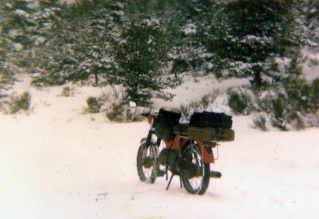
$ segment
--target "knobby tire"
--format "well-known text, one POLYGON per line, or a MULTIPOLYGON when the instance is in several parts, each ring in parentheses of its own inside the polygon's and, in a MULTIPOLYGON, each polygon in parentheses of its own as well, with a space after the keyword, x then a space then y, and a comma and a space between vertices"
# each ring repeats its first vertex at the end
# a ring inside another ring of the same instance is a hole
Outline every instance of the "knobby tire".
POLYGON ((154 144, 146 145, 148 144, 145 143, 141 144, 138 150, 137 159, 137 169, 138 175, 141 181, 149 182, 150 183, 154 183, 156 179, 157 175, 157 167, 158 149, 156 145, 154 144))
POLYGON ((210 164, 207 164, 203 163, 202 154, 200 147, 196 144, 190 144, 185 150, 182 155, 185 160, 191 161, 193 165, 196 165, 196 169, 200 169, 200 173, 198 170, 195 177, 191 177, 186 174, 182 172, 181 175, 182 180, 185 188, 189 193, 193 194, 197 194, 201 195, 205 193, 208 187, 210 179, 210 164))

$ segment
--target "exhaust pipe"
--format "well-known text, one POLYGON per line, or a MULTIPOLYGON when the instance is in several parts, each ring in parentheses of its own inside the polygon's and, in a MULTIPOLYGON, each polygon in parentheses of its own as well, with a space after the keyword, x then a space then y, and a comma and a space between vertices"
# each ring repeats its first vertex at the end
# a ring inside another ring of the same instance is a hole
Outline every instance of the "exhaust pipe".
POLYGON ((221 172, 215 171, 211 171, 210 173, 210 177, 213 178, 221 178, 222 175, 221 172))

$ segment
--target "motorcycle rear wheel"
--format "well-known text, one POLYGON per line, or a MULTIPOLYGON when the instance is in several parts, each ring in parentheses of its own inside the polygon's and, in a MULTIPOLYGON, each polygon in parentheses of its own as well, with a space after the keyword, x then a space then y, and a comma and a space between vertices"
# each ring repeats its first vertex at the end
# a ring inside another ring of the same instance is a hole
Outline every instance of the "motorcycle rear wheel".
POLYGON ((144 144, 141 144, 138 150, 137 159, 137 169, 138 175, 141 181, 149 182, 150 183, 154 183, 156 179, 157 175, 157 165, 158 153, 158 149, 157 145, 153 144, 147 145, 146 143, 142 143, 144 144))
POLYGON ((205 193, 208 187, 210 179, 210 164, 205 164, 203 161, 202 153, 200 148, 197 144, 193 143, 188 146, 184 151, 182 155, 183 159, 188 162, 191 162, 192 167, 191 173, 183 171, 181 172, 181 176, 183 184, 185 188, 189 193, 193 194, 197 194, 201 195, 205 193))

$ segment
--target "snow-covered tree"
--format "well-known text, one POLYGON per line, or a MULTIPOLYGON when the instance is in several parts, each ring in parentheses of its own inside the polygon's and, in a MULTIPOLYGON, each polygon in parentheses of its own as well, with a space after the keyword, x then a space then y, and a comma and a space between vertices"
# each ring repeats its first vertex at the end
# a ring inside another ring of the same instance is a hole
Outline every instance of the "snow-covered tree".
POLYGON ((1 50, 5 50, 5 62, 3 65, 9 73, 10 71, 12 76, 21 72, 27 73, 32 71, 38 63, 37 49, 42 46, 51 35, 52 25, 57 13, 59 12, 59 3, 54 4, 52 3, 50 8, 43 6, 41 0, 39 7, 31 8, 26 1, 15 1, 11 2, 9 1, 2 6, 2 11, 1 16, 6 16, 2 20, 2 26, 1 35, 6 44, 1 50))
POLYGON ((220 26, 213 25, 209 34, 212 38, 207 38, 207 46, 209 50, 217 54, 220 61, 224 66, 224 73, 229 75, 242 76, 253 75, 252 81, 255 85, 259 86, 263 84, 263 77, 269 77, 275 80, 280 80, 281 76, 278 72, 278 64, 275 59, 286 57, 292 59, 297 57, 300 47, 300 33, 296 21, 294 11, 294 1, 268 0, 257 1, 243 0, 229 2, 218 17, 220 26))
POLYGON ((23 43, 28 42, 27 37, 25 37, 25 24, 23 20, 23 15, 21 18, 20 14, 28 14, 23 10, 28 10, 25 2, 15 1, 16 2, 6 1, 2 1, 2 3, 0 6, 0 96, 4 95, 5 92, 15 80, 14 75, 19 72, 19 66, 23 60, 22 58, 24 53, 23 48, 23 43))
POLYGON ((3 96, 5 92, 4 91, 8 89, 11 83, 12 84, 14 81, 14 73, 10 65, 10 61, 8 60, 7 59, 7 53, 9 49, 7 45, 7 39, 4 37, 3 36, 1 32, 0 33, 0 97, 2 97, 3 96))
POLYGON ((116 82, 124 85, 129 99, 143 105, 147 104, 152 97, 156 97, 166 99, 172 99, 172 94, 162 91, 166 88, 175 86, 179 83, 179 79, 161 75, 160 69, 164 66, 167 59, 167 53, 168 49, 166 39, 158 20, 154 19, 146 19, 139 23, 133 23, 125 30, 123 32, 120 39, 115 46, 114 50, 115 54, 115 62, 114 71, 116 82))
POLYGON ((300 19, 302 22, 304 26, 305 31, 304 38, 304 44, 310 47, 318 47, 319 45, 319 2, 315 0, 308 0, 304 1, 301 1, 299 7, 300 19))
POLYGON ((174 1, 162 0, 158 2, 157 15, 161 22, 165 27, 167 36, 170 38, 170 50, 168 54, 170 60, 172 64, 172 72, 175 73, 190 71, 196 72, 204 70, 207 68, 207 55, 205 47, 202 44, 202 25, 207 18, 207 14, 211 13, 213 2, 208 0, 190 1, 191 0, 181 1, 174 1))
POLYGON ((78 59, 80 62, 78 67, 78 71, 69 76, 72 77, 86 79, 91 75, 95 75, 94 76, 95 85, 99 83, 99 77, 106 80, 110 79, 111 70, 111 66, 114 60, 112 48, 111 44, 119 35, 119 25, 121 13, 121 6, 116 3, 114 4, 107 4, 103 3, 93 9, 94 13, 92 13, 87 17, 88 19, 83 23, 83 27, 79 31, 82 37, 79 38, 82 40, 77 43, 81 46, 83 50, 78 50, 78 59))
POLYGON ((95 84, 99 83, 99 78, 103 78, 108 79, 112 61, 113 61, 111 43, 112 39, 117 37, 119 30, 120 14, 121 6, 116 3, 112 3, 100 0, 92 1, 86 0, 82 0, 73 5, 61 9, 62 17, 60 21, 56 23, 52 38, 46 43, 45 50, 41 50, 42 54, 41 62, 37 69, 38 74, 35 83, 39 84, 63 84, 67 82, 85 81, 89 80, 93 75, 95 84))

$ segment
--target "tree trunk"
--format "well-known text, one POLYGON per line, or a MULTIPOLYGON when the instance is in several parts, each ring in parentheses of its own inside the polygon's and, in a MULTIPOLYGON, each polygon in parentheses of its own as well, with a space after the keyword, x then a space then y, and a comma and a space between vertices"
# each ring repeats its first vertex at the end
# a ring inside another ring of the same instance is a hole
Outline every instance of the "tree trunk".
POLYGON ((251 84, 257 87, 261 87, 263 84, 262 78, 261 75, 262 68, 260 66, 256 66, 252 69, 254 70, 253 77, 253 81, 252 79, 251 84))
POLYGON ((95 84, 97 87, 98 83, 98 75, 99 74, 95 73, 95 84))

